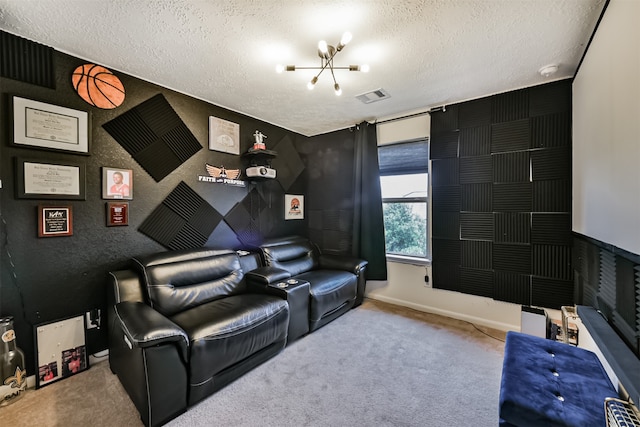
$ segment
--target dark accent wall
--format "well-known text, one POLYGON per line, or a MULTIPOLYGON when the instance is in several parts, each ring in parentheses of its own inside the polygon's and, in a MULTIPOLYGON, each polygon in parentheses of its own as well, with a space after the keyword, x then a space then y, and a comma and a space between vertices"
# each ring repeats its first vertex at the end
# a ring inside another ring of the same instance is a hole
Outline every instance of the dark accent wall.
POLYGON ((573 264, 576 298, 577 304, 592 306, 601 312, 610 324, 618 333, 632 350, 640 357, 640 254, 635 254, 628 252, 609 244, 575 233, 573 244, 573 264))
MULTIPOLYGON (((296 234, 315 237, 322 249, 332 251, 343 249, 350 238, 353 149, 353 135, 348 130, 310 138, 112 70, 124 84, 127 98, 119 108, 103 111, 86 104, 71 87, 71 72, 86 61, 52 50, 48 59, 29 62, 20 51, 8 54, 3 43, 3 70, 18 57, 26 61, 27 75, 52 68, 53 85, 39 85, 18 73, 0 77, 0 119, 3 124, 0 139, 0 174, 2 181, 0 204, 1 223, 0 314, 14 316, 18 345, 26 352, 28 374, 33 374, 35 361, 33 327, 39 324, 81 314, 94 308, 106 313, 106 279, 109 271, 126 267, 131 257, 179 247, 203 246, 218 248, 251 249, 266 237, 296 234), (173 166, 170 173, 151 176, 131 154, 106 131, 103 125, 161 94, 202 147, 173 166), (11 127, 6 125, 11 117, 10 94, 91 113, 89 156, 11 146, 11 127), (214 116, 240 124, 241 154, 253 144, 256 129, 268 136, 267 147, 279 153, 273 163, 278 179, 251 183, 244 188, 198 181, 198 175, 207 175, 205 163, 230 169, 245 168, 246 158, 208 149, 208 116, 214 116), (82 162, 86 167, 86 201, 16 199, 14 157, 28 157, 45 161, 82 162), (105 201, 101 197, 101 170, 103 166, 133 170, 133 200, 129 200, 129 226, 106 227, 105 201), (37 205, 58 203, 71 204, 73 211, 73 236, 37 238, 37 205), (284 220, 284 193, 305 195, 305 220, 284 220), (171 228, 153 221, 158 210, 161 223, 176 212, 184 227, 181 232, 167 236, 161 232, 171 228)), ((107 347, 106 334, 103 328, 88 330, 87 343, 90 354, 107 347)), ((18 45, 31 43, 20 39, 18 45)))
POLYGON ((557 308, 574 302, 571 262, 571 84, 569 79, 448 106, 444 110, 432 113, 431 135, 433 238, 433 287, 477 295, 514 303, 557 308))

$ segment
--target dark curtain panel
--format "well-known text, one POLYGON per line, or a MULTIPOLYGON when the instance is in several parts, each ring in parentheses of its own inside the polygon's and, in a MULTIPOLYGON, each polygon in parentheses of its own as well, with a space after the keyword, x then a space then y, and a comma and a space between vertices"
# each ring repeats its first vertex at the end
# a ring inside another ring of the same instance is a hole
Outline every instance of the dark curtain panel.
POLYGON ((366 276, 368 280, 387 280, 387 275, 383 216, 378 161, 378 154, 376 125, 363 122, 357 126, 355 131, 354 176, 354 199, 353 242, 352 247, 353 255, 367 260, 369 264, 366 276))

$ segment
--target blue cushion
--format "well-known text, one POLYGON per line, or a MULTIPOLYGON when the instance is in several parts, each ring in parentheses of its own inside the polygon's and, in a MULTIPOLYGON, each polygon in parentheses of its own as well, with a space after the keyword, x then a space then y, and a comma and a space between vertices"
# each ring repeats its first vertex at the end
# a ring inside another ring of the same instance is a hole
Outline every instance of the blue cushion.
POLYGON ((593 352, 562 343, 516 332, 511 331, 507 333, 500 391, 500 420, 502 425, 527 426, 574 426, 578 427, 605 426, 604 401, 606 397, 619 397, 597 357, 593 352))

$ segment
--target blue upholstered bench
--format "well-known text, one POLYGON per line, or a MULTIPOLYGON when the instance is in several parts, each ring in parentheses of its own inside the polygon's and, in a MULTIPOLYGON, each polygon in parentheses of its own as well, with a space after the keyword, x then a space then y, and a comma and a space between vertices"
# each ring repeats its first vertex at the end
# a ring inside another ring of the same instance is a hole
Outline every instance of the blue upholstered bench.
POLYGON ((597 357, 593 352, 562 343, 516 332, 509 331, 506 338, 500 393, 499 426, 540 426, 585 427, 606 425, 604 402, 606 397, 618 397, 618 393, 611 383, 605 371, 597 357))

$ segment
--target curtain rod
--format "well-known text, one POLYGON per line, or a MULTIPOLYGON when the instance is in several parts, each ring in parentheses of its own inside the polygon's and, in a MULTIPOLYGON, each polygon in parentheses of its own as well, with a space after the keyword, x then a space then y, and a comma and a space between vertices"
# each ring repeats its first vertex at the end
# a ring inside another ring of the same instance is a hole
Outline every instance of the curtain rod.
POLYGON ((446 105, 442 105, 441 107, 434 107, 427 111, 412 114, 404 116, 394 118, 380 121, 375 120, 375 124, 379 124, 396 121, 428 114, 439 111, 446 112, 446 105))

